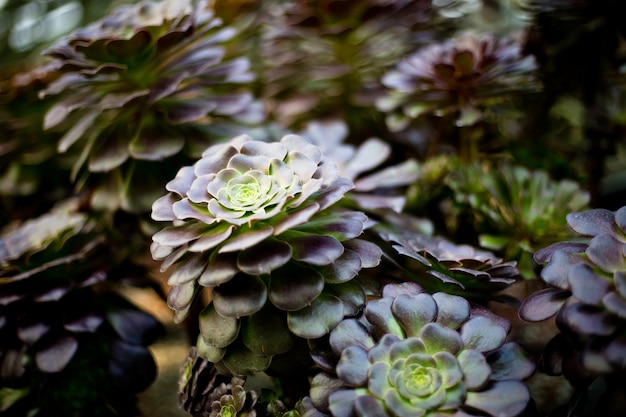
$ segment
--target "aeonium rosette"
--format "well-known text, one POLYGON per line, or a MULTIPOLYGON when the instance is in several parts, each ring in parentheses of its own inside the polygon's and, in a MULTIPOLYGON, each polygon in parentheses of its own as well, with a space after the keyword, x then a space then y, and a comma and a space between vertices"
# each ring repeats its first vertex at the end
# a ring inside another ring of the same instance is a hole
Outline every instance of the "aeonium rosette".
POLYGON ((174 223, 154 235, 151 250, 154 259, 163 260, 162 270, 177 265, 168 282, 173 287, 168 296, 168 304, 176 312, 175 321, 181 321, 187 316, 195 295, 203 287, 212 288, 212 301, 200 315, 199 353, 215 363, 224 363, 227 370, 235 374, 245 374, 267 369, 272 355, 288 352, 294 345, 294 337, 315 338, 323 336, 347 315, 355 315, 365 302, 367 289, 354 280, 361 268, 373 267, 379 263, 381 250, 373 244, 357 238, 362 232, 367 218, 363 213, 347 210, 338 203, 353 186, 350 180, 340 177, 335 163, 316 146, 297 135, 286 135, 278 142, 262 142, 243 134, 225 143, 209 147, 193 166, 183 167, 166 186, 169 193, 155 201, 152 208, 152 219, 174 223))
POLYGON ((361 316, 344 320, 330 332, 328 353, 323 349, 312 351, 316 362, 324 371, 312 378, 310 395, 312 403, 320 411, 336 417, 376 416, 385 417, 453 416, 515 416, 524 410, 530 398, 528 389, 522 381, 534 372, 534 362, 518 344, 506 341, 510 325, 508 321, 480 307, 473 307, 462 297, 439 292, 432 295, 424 292, 417 284, 406 282, 401 284, 389 284, 384 287, 382 297, 368 302, 361 316))

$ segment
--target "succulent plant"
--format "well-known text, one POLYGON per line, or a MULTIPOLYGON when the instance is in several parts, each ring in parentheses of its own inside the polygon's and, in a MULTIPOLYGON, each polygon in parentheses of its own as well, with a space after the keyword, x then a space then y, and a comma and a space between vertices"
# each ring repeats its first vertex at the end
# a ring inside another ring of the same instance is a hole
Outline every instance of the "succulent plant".
POLYGON ((228 377, 219 374, 213 364, 199 356, 196 347, 191 347, 188 357, 182 367, 179 382, 179 406, 194 417, 242 417, 246 416, 251 417, 256 416, 255 407, 258 397, 255 391, 246 391, 244 387, 245 379, 238 377, 228 377))
POLYGON ((348 2, 340 0, 310 1, 293 1, 289 0, 273 7, 267 22, 261 45, 265 66, 262 82, 266 88, 263 93, 270 105, 272 115, 283 125, 291 129, 298 128, 305 122, 322 117, 340 117, 347 121, 349 126, 372 135, 371 119, 376 113, 371 105, 384 91, 378 80, 382 74, 407 52, 432 40, 432 32, 428 24, 430 1, 419 0, 410 2, 370 0, 358 2, 348 2))
POLYGON ((458 245, 441 236, 430 236, 423 234, 408 232, 390 232, 382 229, 379 233, 382 238, 390 244, 400 257, 389 254, 391 258, 395 260, 401 272, 399 279, 404 280, 411 279, 430 292, 442 291, 448 294, 460 295, 468 299, 479 300, 492 299, 509 300, 509 298, 495 293, 508 287, 521 275, 514 261, 506 262, 489 251, 481 250, 466 244, 458 245))
POLYGON ((380 110, 388 114, 387 125, 391 130, 398 131, 407 127, 413 119, 425 114, 440 116, 455 114, 454 118, 458 126, 466 126, 474 124, 483 118, 485 108, 517 95, 537 90, 538 85, 534 77, 536 65, 533 57, 522 52, 521 43, 516 37, 497 38, 497 36, 466 31, 440 43, 432 44, 421 49, 402 60, 382 77, 382 82, 389 90, 387 95, 378 100, 377 105, 380 110))
POLYGON ((480 245, 489 249, 502 251, 506 259, 519 261, 522 272, 526 277, 534 277, 532 258, 532 254, 540 248, 573 236, 572 232, 565 226, 565 217, 567 213, 588 208, 589 196, 574 180, 565 179, 558 181, 552 180, 546 171, 538 170, 532 171, 521 166, 502 164, 496 167, 487 165, 481 166, 475 164, 470 166, 462 166, 449 178, 448 183, 453 191, 455 202, 469 208, 479 237, 480 245))
POLYGON ((148 347, 162 331, 161 325, 150 315, 142 311, 113 291, 110 284, 119 273, 110 264, 113 258, 101 230, 91 218, 77 210, 80 202, 70 199, 42 216, 6 228, 0 237, 0 393, 3 415, 12 416, 34 415, 57 416, 98 416, 129 415, 136 412, 135 395, 150 385, 156 376, 156 366, 148 347))
POLYGON ((167 283, 172 286, 167 303, 175 312, 175 321, 179 322, 187 316, 196 294, 203 287, 212 288, 212 301, 200 315, 199 351, 203 357, 219 364, 221 372, 243 375, 266 369, 273 355, 285 353, 295 345, 293 335, 309 339, 323 336, 346 315, 355 314, 365 301, 367 290, 355 278, 361 269, 377 266, 382 252, 375 244, 359 239, 367 219, 363 213, 343 209, 338 203, 352 186, 352 182, 339 176, 334 162, 317 147, 297 135, 286 135, 278 142, 260 142, 241 134, 226 143, 209 147, 194 165, 181 168, 176 177, 165 186, 169 193, 153 202, 152 219, 174 223, 154 234, 151 249, 153 259, 162 260, 162 270, 176 266, 167 283))
POLYGON ((541 272, 541 278, 549 287, 532 294, 524 301, 519 313, 521 318, 528 321, 542 321, 556 315, 556 322, 563 334, 556 336, 546 349, 544 364, 551 373, 563 373, 574 379, 584 377, 626 372, 626 364, 626 248, 626 206, 614 212, 601 208, 567 214, 567 223, 577 234, 591 238, 584 241, 557 242, 535 253, 536 261, 544 266, 541 272), (569 360, 573 355, 578 359, 574 362, 569 360))
MULTIPOLYGON (((223 44, 235 35, 234 28, 224 27, 204 0, 168 1, 159 2, 143 1, 133 5, 121 6, 103 19, 76 31, 44 52, 56 61, 61 77, 40 93, 42 97, 56 96, 56 101, 44 118, 44 129, 64 130, 64 134, 58 144, 58 151, 63 153, 72 148, 80 148, 80 155, 74 163, 74 177, 86 169, 87 173, 108 173, 99 189, 101 194, 123 193, 111 201, 121 200, 117 205, 128 210, 146 210, 158 194, 150 195, 146 189, 176 170, 161 161, 156 169, 154 162, 178 156, 184 151, 195 157, 210 144, 239 132, 241 125, 262 120, 262 114, 246 84, 253 79, 247 59, 243 57, 230 57, 223 44)), ((172 166, 181 166, 179 161, 172 166)))
POLYGON ((521 381, 534 373, 534 364, 522 348, 514 342, 505 342, 510 326, 509 322, 481 308, 474 308, 462 297, 439 292, 432 295, 423 292, 417 284, 406 282, 401 284, 387 284, 383 289, 382 297, 368 302, 361 316, 344 320, 330 333, 329 344, 332 352, 314 352, 315 361, 324 371, 315 376, 311 383, 311 401, 316 408, 335 417, 352 416, 405 416, 452 415, 515 416, 524 410, 529 400, 528 388, 521 381))

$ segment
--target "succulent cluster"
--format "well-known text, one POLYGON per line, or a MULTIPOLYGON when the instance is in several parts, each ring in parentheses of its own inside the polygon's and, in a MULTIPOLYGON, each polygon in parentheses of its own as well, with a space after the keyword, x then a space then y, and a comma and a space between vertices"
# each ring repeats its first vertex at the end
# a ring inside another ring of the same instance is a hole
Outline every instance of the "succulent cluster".
POLYGON ((391 256, 399 265, 404 279, 410 278, 429 292, 442 291, 449 294, 456 294, 471 299, 498 299, 496 293, 509 287, 521 275, 514 261, 506 262, 489 251, 481 250, 466 244, 458 245, 440 236, 429 236, 422 234, 402 232, 390 232, 383 230, 379 233, 384 240, 390 242, 392 248, 406 261, 402 263, 398 256, 391 256))
POLYGON ((154 259, 163 260, 162 270, 175 264, 176 268, 167 282, 173 287, 168 296, 168 305, 176 312, 176 322, 186 317, 197 293, 203 287, 212 288, 212 301, 200 315, 201 352, 207 359, 224 364, 232 373, 240 375, 268 367, 272 356, 289 350, 294 345, 292 334, 307 339, 323 336, 348 314, 354 314, 365 301, 366 291, 354 279, 362 268, 369 268, 378 264, 381 253, 377 245, 358 238, 368 218, 362 213, 343 209, 337 204, 353 185, 350 180, 340 177, 336 166, 318 147, 296 135, 286 135, 278 142, 266 143, 242 134, 223 144, 211 146, 193 166, 183 167, 166 187, 170 192, 153 203, 152 219, 174 223, 154 234, 151 249, 154 259), (228 353, 226 348, 241 338, 241 343, 232 345, 228 353))
POLYGON ((42 216, 7 228, 0 237, 0 392, 2 410, 7 416, 36 415, 57 416, 70 415, 85 416, 89 415, 110 416, 135 412, 135 394, 150 385, 156 376, 156 367, 148 347, 161 332, 161 325, 152 317, 109 289, 116 272, 110 269, 111 255, 104 247, 105 239, 95 222, 77 210, 78 202, 70 199, 42 216), (84 375, 85 369, 90 369, 89 375, 84 375))
POLYGON ((525 408, 529 400, 529 392, 522 380, 534 373, 534 364, 520 346, 505 340, 511 324, 481 308, 474 308, 461 297, 439 292, 431 295, 423 292, 415 283, 386 284, 380 299, 369 301, 360 317, 343 320, 330 334, 329 341, 332 354, 314 352, 315 361, 324 371, 313 378, 311 385, 311 401, 316 408, 335 417, 352 416, 400 416, 451 415, 516 416, 525 408))
POLYGON ((267 20, 262 42, 262 53, 265 64, 263 83, 266 88, 264 95, 270 104, 272 115, 284 125, 293 128, 305 121, 317 118, 341 115, 350 126, 362 129, 374 112, 371 104, 385 92, 379 81, 380 76, 399 59, 419 45, 423 45, 432 40, 432 31, 427 23, 431 2, 422 0, 412 2, 369 0, 358 2, 349 2, 341 0, 308 1, 287 1, 275 6, 267 20))
POLYGON ((578 234, 589 238, 584 241, 558 242, 535 253, 536 261, 544 266, 540 277, 549 287, 528 296, 520 310, 520 317, 529 321, 542 321, 556 315, 556 323, 562 331, 546 349, 544 364, 553 373, 563 373, 574 381, 593 375, 601 375, 626 372, 626 206, 614 212, 602 208, 567 214, 567 224, 578 234))
POLYGON ((64 131, 57 150, 62 153, 72 148, 80 148, 79 155, 74 162, 74 177, 85 169, 92 173, 110 173, 100 192, 106 195, 111 194, 110 187, 126 192, 121 196, 114 196, 108 205, 133 210, 148 209, 151 201, 159 195, 137 192, 135 187, 157 186, 152 178, 165 168, 163 164, 157 169, 144 161, 158 161, 175 156, 183 151, 197 155, 210 144, 237 131, 237 126, 262 119, 260 108, 252 104, 253 96, 245 85, 253 79, 247 59, 243 57, 230 57, 223 44, 235 35, 234 28, 224 27, 204 0, 146 2, 120 7, 103 19, 76 31, 47 50, 46 54, 55 60, 60 77, 39 94, 43 97, 56 96, 56 101, 45 115, 44 129, 64 131))
POLYGON ((453 113, 457 126, 471 125, 482 119, 485 108, 517 94, 526 93, 537 89, 537 84, 534 80, 535 62, 533 56, 522 53, 522 44, 518 38, 512 37, 500 39, 490 34, 479 34, 467 31, 443 42, 427 46, 402 60, 382 77, 382 82, 389 90, 387 95, 378 100, 378 108, 388 114, 387 124, 391 130, 401 130, 407 127, 413 119, 425 114, 433 114, 438 117, 453 113))

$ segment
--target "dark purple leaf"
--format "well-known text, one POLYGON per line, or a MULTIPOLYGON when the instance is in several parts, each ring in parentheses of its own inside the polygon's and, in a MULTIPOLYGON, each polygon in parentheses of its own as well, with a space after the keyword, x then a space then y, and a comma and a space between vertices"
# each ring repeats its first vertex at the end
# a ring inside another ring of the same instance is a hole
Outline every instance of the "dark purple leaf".
POLYGON ((64 328, 69 331, 74 332, 95 332, 100 326, 104 320, 104 318, 102 314, 98 312, 87 312, 64 322, 64 328))
POLYGON ((309 339, 313 339, 321 337, 329 333, 344 318, 343 304, 339 299, 331 295, 321 294, 308 306, 296 311, 290 311, 288 314, 288 325, 291 332, 303 338, 309 339))
POLYGON ((199 98, 188 99, 177 101, 174 105, 170 106, 166 109, 166 116, 169 122, 173 124, 180 124, 192 122, 204 117, 217 108, 219 104, 216 98, 205 99, 199 98))
POLYGON ((611 285, 609 278, 598 276, 590 266, 586 264, 580 263, 570 267, 568 275, 572 293, 576 297, 585 303, 593 305, 598 305, 602 300, 605 295, 609 292, 611 285))
POLYGON ((209 303, 202 311, 199 316, 199 326, 201 337, 207 345, 222 348, 227 346, 233 342, 238 336, 240 327, 240 320, 233 317, 226 317, 222 316, 217 312, 213 303, 209 303))
POLYGON ((137 345, 147 346, 153 343, 163 333, 163 327, 153 316, 143 311, 130 309, 117 309, 108 312, 106 316, 108 321, 123 341, 137 345))
POLYGON ((611 235, 603 234, 594 237, 586 250, 586 252, 590 260, 603 270, 611 273, 616 271, 625 270, 626 268, 626 261, 624 257, 624 243, 611 235))
POLYGON ((344 314, 347 316, 356 316, 362 309, 366 301, 366 295, 361 285, 354 281, 335 284, 326 284, 324 290, 325 293, 333 295, 340 299, 342 301, 344 308, 344 314))
POLYGON ((518 416, 526 407, 530 398, 528 388, 522 382, 508 380, 506 381, 498 381, 491 384, 485 389, 477 392, 468 392, 464 403, 469 406, 486 412, 493 416, 508 417, 518 416))
POLYGON ((238 273, 239 269, 237 266, 237 258, 238 254, 234 253, 221 254, 213 253, 205 270, 198 279, 198 283, 203 286, 210 287, 222 284, 228 281, 238 273))
POLYGON ((214 288, 213 291, 213 301, 216 310, 221 316, 239 318, 243 316, 247 316, 258 311, 265 305, 267 298, 267 288, 261 279, 257 277, 242 274, 238 274, 229 281, 214 288))
POLYGON ((578 302, 572 302, 564 306, 559 312, 557 316, 557 323, 563 323, 575 332, 585 335, 599 335, 601 336, 613 334, 617 328, 617 324, 614 316, 611 316, 598 307, 578 302))
POLYGON ((361 269, 362 265, 361 258, 356 252, 345 248, 343 254, 336 260, 332 264, 322 266, 318 269, 324 277, 325 282, 330 283, 340 283, 349 281, 357 275, 361 269))
POLYGON ((549 263, 545 266, 541 272, 541 278, 550 286, 565 290, 570 289, 570 284, 568 279, 569 269, 576 264, 585 262, 584 254, 566 252, 564 251, 558 251, 553 254, 549 263))
POLYGON ((313 220, 298 227, 297 230, 304 232, 317 234, 331 236, 340 241, 352 239, 360 235, 363 231, 364 224, 367 220, 367 216, 359 212, 349 212, 330 216, 326 216, 320 219, 313 220))
POLYGON ((237 261, 238 268, 243 272, 250 275, 260 275, 267 274, 284 265, 292 258, 292 251, 290 245, 277 239, 272 238, 268 238, 252 247, 244 250, 240 252, 237 261))
POLYGON ((602 208, 598 208, 582 212, 570 213, 566 216, 567 222, 572 229, 578 233, 585 236, 594 236, 602 234, 606 234, 615 235, 616 231, 615 216, 613 212, 602 208))
POLYGON ((573 253, 581 253, 585 251, 588 245, 584 243, 564 242, 558 242, 537 251, 534 255, 534 259, 538 264, 542 265, 550 262, 553 254, 558 251, 561 251, 573 253))
POLYGON ((340 355, 343 350, 350 346, 360 346, 366 349, 370 349, 375 345, 373 336, 363 324, 355 319, 347 319, 342 321, 331 331, 329 339, 333 351, 336 355, 340 355))
POLYGON ((291 232, 287 232, 280 236, 288 242, 292 249, 294 259, 300 261, 315 265, 327 265, 337 260, 343 254, 344 248, 342 244, 335 238, 328 236, 308 234, 298 234, 294 236, 291 232))
POLYGON ((603 299, 602 302, 605 308, 623 320, 626 319, 626 300, 622 297, 616 292, 612 291, 607 294, 603 299))
POLYGON ((27 326, 22 326, 17 328, 17 334, 18 338, 28 345, 32 345, 36 342, 50 330, 50 325, 43 322, 38 322, 27 326))
POLYGON ((549 288, 538 291, 530 295, 522 304, 519 311, 519 317, 523 320, 531 322, 543 321, 555 315, 561 307, 567 298, 571 297, 571 292, 549 288))
POLYGON ((369 364, 368 355, 368 351, 359 346, 348 346, 342 353, 336 368, 337 374, 341 380, 351 386, 358 386, 366 383, 368 378, 369 364))
POLYGON ((271 278, 271 283, 269 291, 269 299, 278 309, 289 311, 298 310, 310 304, 316 297, 320 295, 324 287, 324 280, 322 275, 318 272, 310 268, 293 264, 287 264, 287 265, 273 272, 271 278))
POLYGON ((507 342, 501 348, 487 354, 486 359, 492 369, 491 380, 507 380, 505 379, 521 380, 525 379, 532 375, 535 370, 535 364, 529 353, 516 343, 512 342, 507 342))
POLYGON ((364 311, 364 315, 367 319, 367 321, 373 325, 378 333, 382 335, 388 333, 395 335, 401 338, 405 337, 404 329, 399 321, 393 316, 392 309, 393 299, 385 297, 381 299, 371 301, 367 303, 364 311))
POLYGON ((392 306, 393 315, 403 327, 407 337, 418 336, 422 328, 428 323, 432 322, 436 319, 438 310, 435 301, 432 296, 423 293, 415 295, 400 294, 394 300, 392 306))
POLYGON ((487 352, 499 348, 505 342, 507 335, 507 330, 495 321, 483 316, 475 316, 463 324, 460 330, 461 337, 463 341, 463 347, 466 349, 473 349, 482 352, 487 352))
POLYGON ((143 160, 159 161, 176 154, 183 149, 185 142, 184 137, 179 133, 173 130, 160 128, 156 127, 147 127, 140 130, 134 138, 130 141, 129 148, 129 152, 132 158, 143 160))
POLYGON ((112 135, 105 139, 104 138, 100 149, 90 154, 89 166, 89 170, 93 172, 106 172, 118 167, 128 159, 130 155, 128 149, 127 139, 121 135, 112 135))
POLYGON ((242 345, 235 345, 227 350, 226 354, 222 360, 225 367, 236 376, 244 376, 256 374, 265 370, 269 367, 272 357, 258 355, 248 349, 242 345))
POLYGON ((352 239, 343 243, 343 246, 347 249, 349 249, 355 252, 360 256, 362 264, 362 268, 372 268, 377 266, 380 262, 382 255, 382 250, 375 244, 371 242, 361 239, 352 239))

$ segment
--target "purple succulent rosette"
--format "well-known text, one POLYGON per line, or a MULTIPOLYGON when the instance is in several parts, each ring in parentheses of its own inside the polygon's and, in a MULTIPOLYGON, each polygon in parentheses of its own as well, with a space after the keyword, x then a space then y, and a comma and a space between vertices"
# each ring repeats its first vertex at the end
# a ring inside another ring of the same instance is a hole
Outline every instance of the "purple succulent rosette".
POLYGON ((390 243, 392 247, 398 254, 392 257, 401 264, 402 272, 430 292, 441 291, 462 296, 469 299, 496 299, 507 300, 507 298, 496 293, 509 287, 521 275, 514 261, 506 262, 491 252, 478 249, 470 245, 457 245, 440 236, 429 236, 417 233, 399 232, 388 232, 383 229, 379 233, 384 240, 390 243))
POLYGON ((419 50, 398 63, 396 67, 385 74, 382 78, 382 83, 390 89, 388 95, 378 100, 377 106, 380 110, 388 113, 387 122, 390 129, 397 131, 406 128, 412 120, 424 114, 431 114, 441 116, 457 111, 456 124, 460 126, 472 125, 482 119, 485 106, 502 100, 512 95, 536 91, 539 87, 534 75, 537 66, 533 56, 525 55, 522 50, 522 44, 518 38, 510 37, 499 39, 494 34, 483 34, 467 31, 443 42, 429 45, 419 50))
POLYGON ((209 147, 195 165, 181 168, 177 176, 165 186, 170 192, 153 203, 153 220, 174 222, 153 236, 151 251, 154 259, 162 260, 162 271, 175 264, 175 270, 167 281, 172 288, 168 296, 168 304, 175 312, 175 319, 178 323, 187 316, 195 295, 202 287, 212 288, 212 301, 200 315, 201 336, 199 349, 204 357, 214 362, 225 362, 233 373, 245 374, 269 366, 271 355, 285 352, 294 345, 293 335, 309 339, 323 336, 347 315, 355 315, 364 303, 368 291, 355 279, 361 269, 377 266, 382 252, 376 245, 360 239, 367 218, 363 213, 346 210, 338 203, 353 186, 352 181, 338 176, 337 166, 318 148, 297 135, 286 135, 278 142, 269 143, 253 140, 248 135, 241 135, 226 143, 209 147), (226 347, 234 343, 242 354, 258 362, 249 370, 237 366, 238 361, 226 353, 226 347))
POLYGON ((368 302, 361 317, 345 319, 329 334, 331 353, 320 354, 314 351, 314 360, 325 371, 312 378, 310 399, 320 411, 336 417, 358 416, 405 417, 445 415, 454 416, 515 416, 524 410, 530 398, 528 388, 522 381, 534 372, 534 363, 518 344, 506 341, 510 326, 509 322, 481 308, 472 307, 464 298, 440 292, 432 295, 423 292, 417 284, 407 282, 400 284, 389 284, 384 287, 382 298, 368 302))
POLYGON ((44 117, 44 130, 64 132, 56 147, 61 154, 76 149, 78 154, 73 158, 73 179, 80 174, 103 173, 106 179, 93 200, 104 206, 145 212, 159 193, 145 197, 148 185, 155 186, 153 177, 176 171, 166 169, 163 160, 186 154, 198 155, 218 138, 226 138, 241 132, 242 128, 258 122, 265 117, 247 85, 254 79, 247 58, 230 56, 225 44, 237 34, 233 27, 224 27, 207 2, 202 0, 167 1, 146 1, 118 7, 108 16, 67 36, 44 52, 53 58, 60 76, 39 93, 41 97, 51 97, 55 100, 44 117), (160 161, 160 168, 154 168, 150 161, 160 161), (112 198, 106 192, 124 194, 112 198))
POLYGON ((614 211, 600 208, 566 215, 568 225, 578 234, 587 237, 584 242, 557 242, 535 253, 535 260, 542 265, 541 278, 549 287, 530 295, 524 302, 519 313, 521 318, 527 321, 542 321, 556 315, 556 323, 563 333, 557 336, 546 346, 545 362, 551 372, 564 373, 572 377, 581 376, 581 372, 569 367, 565 356, 575 354, 585 370, 595 376, 626 371, 626 206, 614 211))
POLYGON ((116 274, 111 263, 111 249, 97 224, 79 209, 80 201, 68 200, 59 204, 49 212, 17 225, 10 224, 0 235, 0 369, 0 396, 3 400, 2 411, 12 415, 35 415, 40 410, 53 410, 64 415, 80 415, 85 410, 102 416, 135 414, 135 394, 145 389, 154 381, 158 369, 148 347, 162 333, 162 327, 154 317, 140 310, 112 289, 116 274), (84 377, 85 367, 93 370, 88 378, 84 377), (98 397, 83 394, 84 392, 98 392, 98 397))

